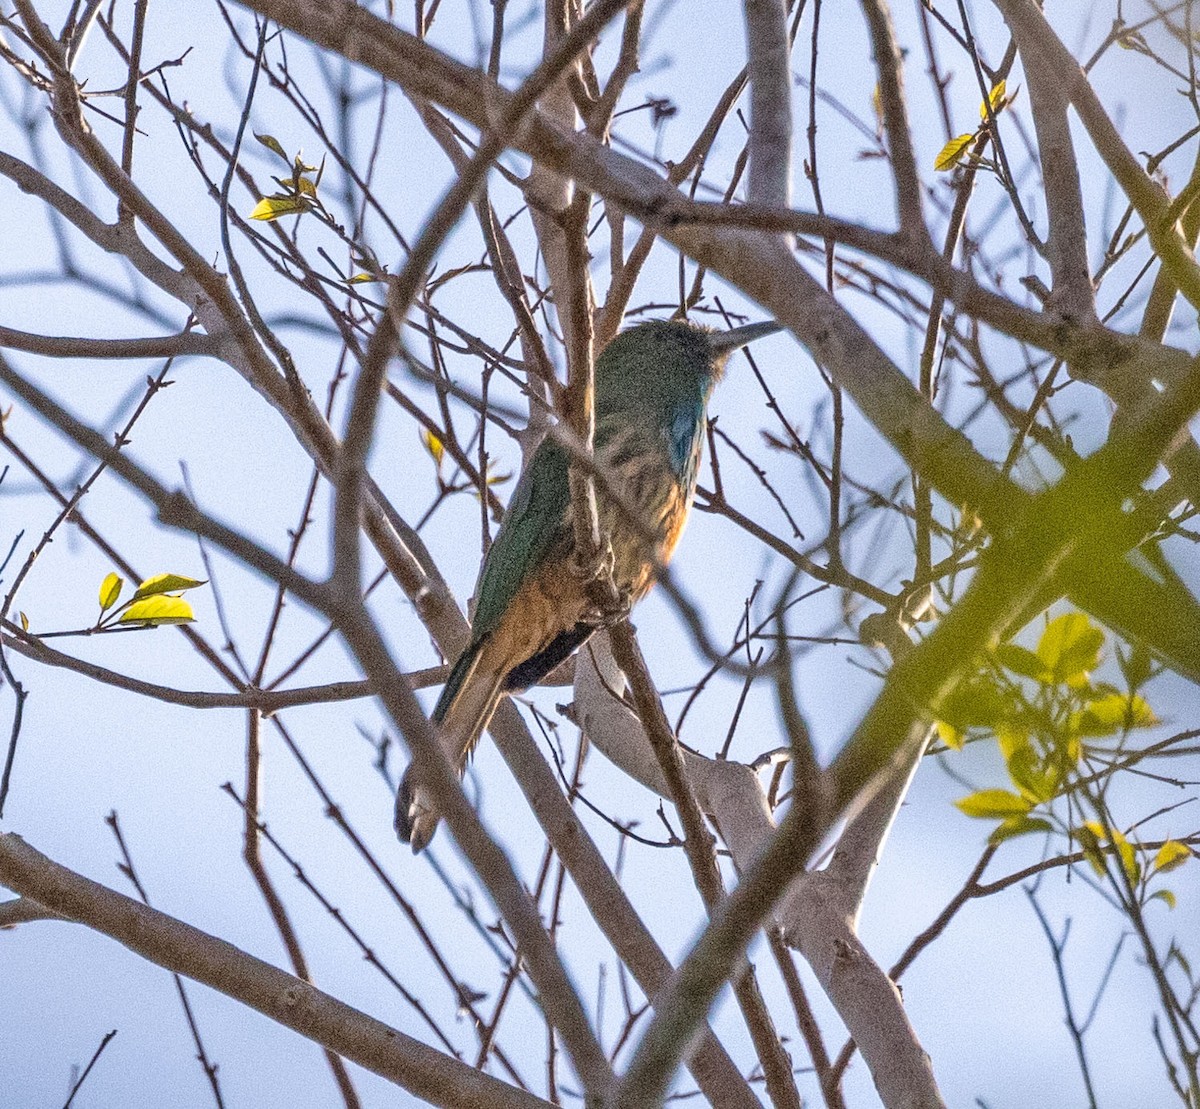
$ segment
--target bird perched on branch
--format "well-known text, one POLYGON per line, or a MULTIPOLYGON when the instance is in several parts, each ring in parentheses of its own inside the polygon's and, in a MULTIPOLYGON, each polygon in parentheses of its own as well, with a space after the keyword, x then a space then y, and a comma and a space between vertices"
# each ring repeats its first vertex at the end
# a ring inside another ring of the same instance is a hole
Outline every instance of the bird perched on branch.
MULTIPOLYGON (((724 332, 710 332, 685 322, 652 321, 623 332, 604 349, 596 362, 594 382, 596 501, 602 543, 618 595, 630 607, 651 589, 657 568, 671 557, 691 507, 705 432, 707 403, 731 353, 749 342, 781 329, 774 323, 754 324, 724 332)), ((540 444, 523 473, 481 571, 470 642, 455 663, 432 715, 446 754, 460 774, 502 696, 535 685, 614 615, 597 608, 590 575, 576 557, 568 450, 549 436, 540 444)), ((418 853, 432 839, 439 817, 434 801, 409 769, 399 787, 395 819, 398 835, 418 853)))

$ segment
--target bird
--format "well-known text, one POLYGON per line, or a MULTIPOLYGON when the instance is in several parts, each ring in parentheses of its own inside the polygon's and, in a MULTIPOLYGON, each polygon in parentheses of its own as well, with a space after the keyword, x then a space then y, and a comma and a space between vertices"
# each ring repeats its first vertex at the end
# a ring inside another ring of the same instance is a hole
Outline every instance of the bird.
MULTIPOLYGON (((717 332, 682 320, 649 320, 620 333, 599 353, 594 372, 595 467, 618 496, 605 496, 604 482, 597 482, 596 499, 602 545, 619 598, 630 608, 652 588, 657 570, 674 552, 692 505, 707 423, 707 405, 731 353, 752 341, 782 329, 772 321, 717 332), (640 527, 629 519, 630 508, 640 516, 640 527)), ((572 499, 569 487, 570 453, 559 441, 547 435, 535 450, 520 478, 480 572, 470 639, 452 668, 431 716, 445 753, 460 775, 502 697, 534 686, 614 616, 599 610, 576 558, 572 499)), ((409 766, 396 797, 395 828, 416 854, 429 844, 440 819, 436 804, 409 766)))

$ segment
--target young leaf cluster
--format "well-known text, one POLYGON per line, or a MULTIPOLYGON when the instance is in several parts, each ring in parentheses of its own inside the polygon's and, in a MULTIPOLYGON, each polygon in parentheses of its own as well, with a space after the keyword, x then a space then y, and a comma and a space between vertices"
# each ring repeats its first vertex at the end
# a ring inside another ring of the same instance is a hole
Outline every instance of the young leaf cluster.
POLYGON ((1049 819, 1035 813, 1048 812, 1053 801, 1071 791, 1089 746, 1128 736, 1129 731, 1157 724, 1158 719, 1139 689, 1150 676, 1150 661, 1145 649, 1137 645, 1119 659, 1128 689, 1092 679, 1105 647, 1105 632, 1082 613, 1071 611, 1048 620, 1034 651, 1009 641, 996 647, 978 672, 960 684, 943 705, 937 725, 938 736, 950 749, 961 749, 970 737, 994 736, 1006 763, 1011 788, 981 790, 958 801, 959 809, 970 816, 1001 821, 992 836, 994 842, 1026 832, 1051 830, 1049 819))
MULTIPOLYGON (((935 160, 934 167, 936 171, 950 171, 964 161, 977 139, 990 133, 991 120, 1014 101, 1017 94, 1007 95, 1006 82, 1002 80, 991 89, 987 101, 980 106, 981 124, 975 131, 961 134, 949 140, 941 150, 935 160)), ((978 160, 980 165, 988 165, 984 160, 978 160)))
POLYGON ((181 596, 185 592, 205 584, 205 580, 200 580, 173 573, 161 573, 146 579, 137 586, 131 598, 122 604, 118 604, 125 582, 117 573, 111 572, 102 580, 99 590, 100 613, 93 631, 101 631, 119 627, 152 627, 162 625, 189 623, 195 619, 191 605, 181 596))
POLYGON ((278 140, 268 134, 255 134, 257 141, 278 156, 292 170, 288 178, 272 177, 282 191, 263 198, 250 213, 250 218, 263 221, 273 221, 288 215, 301 215, 314 210, 319 203, 317 191, 324 169, 324 159, 319 167, 306 164, 299 153, 290 159, 278 140))
POLYGON ((947 747, 960 751, 969 739, 994 737, 1004 758, 1010 786, 978 790, 955 802, 964 815, 997 822, 989 837, 992 844, 1031 832, 1060 833, 1073 841, 1099 877, 1119 881, 1126 895, 1141 905, 1157 898, 1173 909, 1176 899, 1170 889, 1149 890, 1151 880, 1182 865, 1194 853, 1188 845, 1172 839, 1148 849, 1114 825, 1101 798, 1089 784, 1096 778, 1087 764, 1089 754, 1101 754, 1105 744, 1122 744, 1131 731, 1158 724, 1158 718, 1140 690, 1153 674, 1149 654, 1140 644, 1116 654, 1126 689, 1092 679, 1105 650, 1106 632, 1082 613, 1072 611, 1048 620, 1034 651, 1009 641, 996 647, 977 673, 959 685, 943 705, 936 732, 947 747), (1083 817, 1084 810, 1092 810, 1100 819, 1083 817))

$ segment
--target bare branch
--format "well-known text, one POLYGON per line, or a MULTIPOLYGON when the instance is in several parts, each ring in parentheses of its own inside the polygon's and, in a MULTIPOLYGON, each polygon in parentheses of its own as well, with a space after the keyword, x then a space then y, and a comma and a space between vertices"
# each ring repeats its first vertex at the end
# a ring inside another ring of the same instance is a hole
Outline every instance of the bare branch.
POLYGON ((1176 222, 1168 217, 1169 205, 1167 196, 1143 168, 1124 142, 1080 66, 1053 31, 1039 7, 1031 0, 996 0, 1029 64, 1040 67, 1048 82, 1058 87, 1063 97, 1074 105, 1099 154, 1143 220, 1151 242, 1183 294, 1193 306, 1200 308, 1200 269, 1176 222))
POLYGON ((228 943, 73 872, 42 855, 12 833, 0 835, 0 883, 64 917, 83 924, 114 939, 155 964, 216 989, 332 1051, 380 1075, 434 1105, 455 1109, 547 1109, 548 1103, 485 1074, 390 1027, 228 943))
POLYGON ((218 356, 221 344, 211 336, 189 331, 170 336, 129 339, 107 339, 64 337, 40 335, 0 326, 0 347, 56 358, 98 358, 119 359, 142 358, 170 358, 188 356, 218 356))
POLYGON ((901 53, 896 39, 887 0, 864 0, 863 8, 870 31, 875 62, 879 75, 879 90, 892 163, 895 171, 896 200, 901 234, 914 242, 929 244, 929 234, 922 212, 922 188, 913 151, 903 87, 901 53))
POLYGON ((791 48, 784 0, 744 0, 744 4, 751 99, 749 150, 748 198, 754 202, 784 206, 790 204, 792 167, 791 69, 790 58, 791 48))
POLYGON ((1066 101, 1057 82, 1051 79, 1046 65, 1039 62, 1038 56, 1026 52, 1024 59, 1034 122, 1037 133, 1049 228, 1046 245, 1053 283, 1047 307, 1069 320, 1088 323, 1095 318, 1094 293, 1087 250, 1087 235, 1079 172, 1069 125, 1066 101))

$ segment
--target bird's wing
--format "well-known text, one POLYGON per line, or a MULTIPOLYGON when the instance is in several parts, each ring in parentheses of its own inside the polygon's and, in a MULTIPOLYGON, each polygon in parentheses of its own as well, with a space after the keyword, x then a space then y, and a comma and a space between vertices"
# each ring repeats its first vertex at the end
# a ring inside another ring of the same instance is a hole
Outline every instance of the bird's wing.
POLYGON ((568 480, 568 459, 564 450, 550 439, 543 439, 521 477, 494 541, 486 557, 480 579, 472 628, 473 640, 478 641, 496 627, 525 578, 541 561, 551 546, 569 532, 570 494, 568 480))

